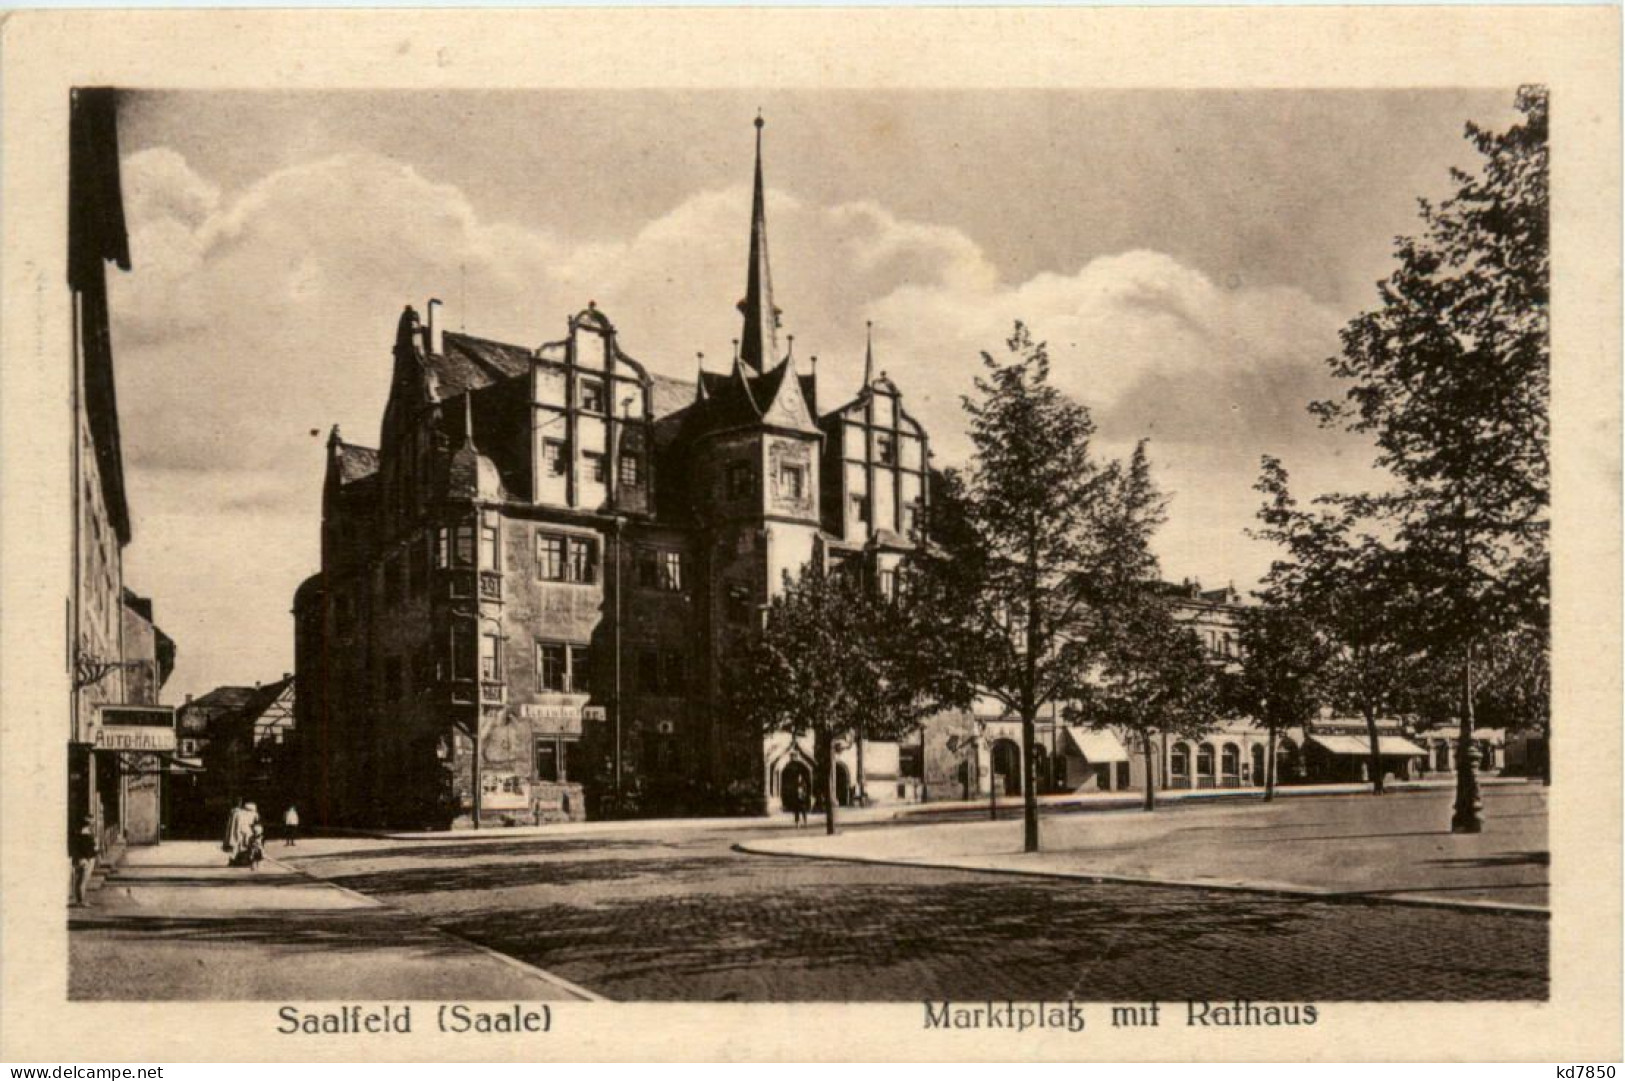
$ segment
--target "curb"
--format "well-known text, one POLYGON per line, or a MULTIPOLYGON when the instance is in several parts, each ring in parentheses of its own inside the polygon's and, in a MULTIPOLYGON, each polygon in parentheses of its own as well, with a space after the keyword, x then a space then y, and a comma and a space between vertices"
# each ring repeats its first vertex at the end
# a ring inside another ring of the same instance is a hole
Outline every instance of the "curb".
POLYGON ((736 843, 731 850, 744 854, 787 859, 801 859, 897 867, 918 870, 948 870, 1022 877, 1055 878, 1097 884, 1122 884, 1161 888, 1229 892, 1346 904, 1391 905, 1436 908, 1474 913, 1507 915, 1550 920, 1550 908, 1510 903, 1454 900, 1419 897, 1382 897, 1350 891, 1323 890, 1310 887, 1268 886, 1229 882, 1176 880, 1053 869, 1033 869, 983 866, 944 862, 914 862, 897 859, 866 856, 845 856, 777 851, 744 843, 736 843))
POLYGON ((420 922, 438 934, 463 944, 580 999, 589 1002, 607 1002, 611 1000, 539 967, 506 954, 447 929, 398 907, 285 863, 268 855, 264 861, 320 885, 358 899, 375 908, 382 908, 420 922))

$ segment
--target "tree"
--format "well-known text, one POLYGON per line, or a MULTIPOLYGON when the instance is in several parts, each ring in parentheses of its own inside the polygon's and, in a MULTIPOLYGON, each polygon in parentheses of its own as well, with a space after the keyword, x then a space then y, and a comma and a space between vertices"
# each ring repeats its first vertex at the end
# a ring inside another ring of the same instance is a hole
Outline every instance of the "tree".
POLYGON ((1313 511, 1301 508, 1290 493, 1288 473, 1278 459, 1265 455, 1256 488, 1266 496, 1258 515, 1263 525, 1251 534, 1275 543, 1285 550, 1265 577, 1265 602, 1295 611, 1321 636, 1329 651, 1318 683, 1323 702, 1361 715, 1366 722, 1370 778, 1374 795, 1385 791, 1377 718, 1398 711, 1411 690, 1413 620, 1420 611, 1395 550, 1369 530, 1364 501, 1332 496, 1320 497, 1313 511))
POLYGON ((1436 206, 1421 202, 1422 234, 1396 240, 1396 269, 1379 287, 1381 306, 1357 317, 1342 331, 1342 352, 1328 361, 1333 373, 1350 384, 1343 398, 1313 406, 1324 423, 1371 435, 1377 446, 1377 464, 1395 477, 1394 489, 1351 499, 1391 531, 1404 573, 1426 611, 1431 644, 1454 658, 1460 705, 1457 801, 1451 827, 1458 832, 1480 832, 1479 799, 1470 756, 1480 655, 1489 639, 1543 621, 1548 599, 1547 544, 1549 525, 1549 249, 1547 95, 1545 88, 1524 87, 1516 98, 1523 120, 1500 134, 1469 124, 1465 134, 1484 158, 1479 176, 1452 170, 1455 193, 1436 206))
POLYGON ((871 737, 892 738, 912 727, 936 706, 908 683, 914 651, 899 632, 904 628, 896 608, 857 574, 827 572, 816 558, 795 576, 785 575, 784 588, 769 604, 761 635, 748 644, 730 668, 724 692, 730 712, 761 732, 784 731, 794 740, 808 732, 814 736, 817 763, 821 766, 827 833, 836 832, 836 742, 861 730, 871 737))
POLYGON ((1099 660, 1095 682, 1082 704, 1068 707, 1068 718, 1085 718, 1091 727, 1123 729, 1132 733, 1144 756, 1146 771, 1144 809, 1155 809, 1155 763, 1158 737, 1200 737, 1212 728, 1215 703, 1219 697, 1219 672, 1208 658, 1196 633, 1175 619, 1171 597, 1143 582, 1135 602, 1116 605, 1111 620, 1102 621, 1095 629, 1099 660))
POLYGON ((974 452, 967 475, 947 474, 933 490, 930 543, 920 548, 915 626, 942 658, 943 698, 969 703, 979 696, 994 700, 1022 722, 1024 849, 1035 852, 1039 845, 1034 755, 1036 718, 1047 703, 1075 701, 1086 687, 1092 655, 1086 620, 1098 617, 1128 582, 1143 582, 1156 571, 1148 540, 1161 516, 1161 503, 1151 486, 1143 445, 1130 465, 1099 460, 1091 448, 1095 427, 1088 410, 1051 385, 1048 352, 1019 321, 1007 343, 1009 356, 1001 362, 984 353, 985 375, 976 381, 977 396, 964 399, 974 452))
POLYGON ((1332 643, 1312 622, 1292 608, 1267 600, 1262 606, 1245 610, 1239 620, 1240 667, 1225 674, 1223 699, 1230 714, 1252 718, 1266 730, 1265 802, 1274 800, 1277 741, 1281 730, 1304 725, 1313 718, 1324 700, 1323 690, 1334 655, 1332 643))

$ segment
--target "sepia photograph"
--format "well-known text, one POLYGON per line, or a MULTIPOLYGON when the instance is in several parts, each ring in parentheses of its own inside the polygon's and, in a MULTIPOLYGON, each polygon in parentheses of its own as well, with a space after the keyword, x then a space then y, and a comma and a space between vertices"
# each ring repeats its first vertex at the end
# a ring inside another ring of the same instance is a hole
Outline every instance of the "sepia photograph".
MULTIPOLYGON (((1325 1030, 1342 1006, 1553 1003, 1555 922, 1582 918, 1552 868, 1588 858, 1552 827, 1555 802, 1614 786, 1593 812, 1617 872, 1618 773, 1565 770, 1570 753, 1617 768, 1618 694, 1578 717, 1554 690, 1554 635, 1553 178, 1564 170, 1564 89, 1533 64, 1527 78, 1364 86, 584 85, 213 86, 76 78, 62 89, 56 246, 67 273, 21 286, 69 315, 38 353, 61 373, 64 444, 39 451, 64 488, 65 575, 38 586, 66 626, 38 719, 38 875, 58 883, 63 1004, 240 1004, 264 1038, 549 1034, 569 1010, 643 1004, 906 1004, 909 1039, 1030 1028, 1042 1034, 1325 1030)), ((1617 585, 1617 490, 1598 528, 1617 585)), ((403 38, 406 61, 434 55, 433 39, 403 38)), ((1599 956, 1617 973, 1617 927, 1599 956)), ((1617 400, 1597 404, 1617 440, 1617 400)))

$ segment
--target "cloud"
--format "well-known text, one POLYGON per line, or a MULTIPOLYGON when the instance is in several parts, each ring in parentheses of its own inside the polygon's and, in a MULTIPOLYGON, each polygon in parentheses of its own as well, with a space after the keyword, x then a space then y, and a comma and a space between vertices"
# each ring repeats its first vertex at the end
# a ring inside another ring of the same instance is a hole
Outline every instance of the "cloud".
MULTIPOLYGON (((566 316, 593 299, 621 328, 623 346, 658 372, 691 378, 698 350, 713 370, 726 367, 739 326, 733 303, 742 295, 750 195, 746 185, 685 195, 630 236, 567 240, 546 228, 484 218, 461 191, 379 153, 346 153, 278 170, 237 191, 222 191, 171 149, 133 153, 123 169, 135 269, 113 283, 114 329, 133 503, 164 559, 138 558, 160 603, 197 612, 196 633, 232 609, 247 628, 283 618, 296 583, 316 568, 322 439, 336 421, 352 441, 373 442, 387 393, 394 325, 403 305, 441 297, 450 326, 529 345, 563 336, 566 316), (251 546, 256 515, 276 543, 241 555, 256 571, 234 583, 232 604, 201 596, 192 568, 213 565, 220 533, 251 546)), ((858 389, 866 320, 875 320, 877 362, 902 386, 909 409, 932 431, 941 462, 966 455, 959 395, 970 391, 980 350, 998 352, 1018 317, 1049 343, 1058 385, 1095 410, 1103 444, 1116 451, 1149 434, 1164 483, 1178 492, 1164 552, 1171 573, 1186 573, 1180 559, 1224 569, 1264 565, 1261 557, 1225 554, 1257 505, 1249 487, 1260 452, 1303 457, 1323 476, 1359 476, 1343 467, 1360 456, 1314 431, 1301 406, 1328 389, 1322 369, 1344 317, 1295 288, 1227 288, 1165 253, 1135 250, 1095 259, 1071 272, 1009 283, 978 244, 953 226, 904 219, 872 201, 822 206, 770 189, 768 212, 777 299, 799 358, 820 355, 821 401, 827 409, 858 389)), ((220 670, 226 646, 182 638, 182 678, 249 680, 256 672, 220 670)), ((266 673, 286 668, 292 641, 280 633, 260 647, 266 673)), ((547 177, 536 177, 537 216, 545 218, 547 177)))

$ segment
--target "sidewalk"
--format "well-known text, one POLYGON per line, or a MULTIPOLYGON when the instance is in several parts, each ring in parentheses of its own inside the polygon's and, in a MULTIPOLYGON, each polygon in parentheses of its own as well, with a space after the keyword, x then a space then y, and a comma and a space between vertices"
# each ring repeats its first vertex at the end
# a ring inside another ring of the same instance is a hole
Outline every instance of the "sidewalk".
POLYGON ((416 917, 268 860, 256 871, 228 868, 217 843, 169 842, 156 847, 130 848, 86 909, 70 910, 70 1000, 287 1000, 472 999, 535 1001, 584 1000, 597 997, 550 974, 434 929, 416 917))
POLYGON ((1220 889, 1263 891, 1312 896, 1544 913, 1548 902, 1547 791, 1538 786, 1486 786, 1483 834, 1457 836, 1448 830, 1452 792, 1438 788, 1402 796, 1210 805, 1168 811, 1044 817, 1041 853, 1022 853, 1019 816, 995 822, 966 822, 756 840, 737 846, 751 853, 1220 889))
MULTIPOLYGON (((318 827, 316 836, 353 836, 402 841, 496 841, 527 837, 582 837, 646 834, 656 825, 663 831, 793 829, 791 813, 777 809, 764 816, 697 818, 629 819, 449 831, 441 830, 401 831, 318 827)), ((986 795, 971 799, 839 808, 838 825, 897 823, 952 816, 987 815, 990 803, 986 795)), ((1144 795, 1137 791, 1043 794, 1037 799, 1043 811, 1062 814, 1139 810, 1144 795)), ((1233 789, 1158 790, 1157 804, 1262 804, 1262 788, 1233 789)), ((1276 791, 1277 800, 1363 795, 1371 791, 1368 783, 1281 786, 1276 791)), ((1388 789, 1393 793, 1454 791, 1454 778, 1420 781, 1389 782, 1388 789)), ((1481 788, 1538 785, 1524 777, 1480 777, 1481 788)), ((1021 797, 1000 795, 997 808, 1001 819, 1021 816, 1021 797)), ((814 827, 822 823, 821 811, 812 815, 814 827)))

